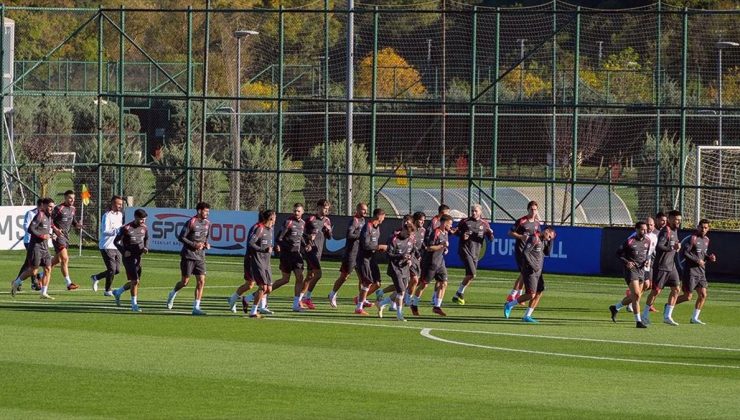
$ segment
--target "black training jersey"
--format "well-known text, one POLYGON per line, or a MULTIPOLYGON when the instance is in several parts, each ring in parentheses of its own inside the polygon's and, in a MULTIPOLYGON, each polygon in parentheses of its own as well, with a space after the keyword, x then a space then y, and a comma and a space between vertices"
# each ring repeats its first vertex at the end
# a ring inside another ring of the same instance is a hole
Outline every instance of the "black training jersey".
POLYGON ((51 219, 53 223, 57 228, 61 230, 64 236, 68 236, 69 230, 73 225, 77 225, 77 221, 75 219, 76 210, 74 206, 69 206, 63 203, 56 206, 52 211, 51 219))
POLYGON ((123 254, 127 251, 133 256, 138 256, 142 254, 144 249, 149 247, 149 239, 148 230, 145 225, 138 225, 132 222, 122 226, 114 240, 114 243, 117 249, 123 254))
POLYGON ((207 244, 210 230, 210 221, 206 219, 201 220, 196 216, 194 216, 184 225, 178 237, 178 239, 183 245, 180 255, 186 259, 200 261, 205 261, 205 248, 196 251, 196 246, 200 243, 207 244))
POLYGON ((544 262, 544 257, 550 254, 551 242, 541 240, 538 234, 528 236, 524 244, 524 248, 522 252, 523 258, 523 268, 531 271, 532 272, 537 272, 542 271, 544 262))
POLYGON ((264 269, 270 266, 270 261, 271 249, 273 246, 273 227, 268 227, 261 223, 257 223, 250 228, 247 239, 247 250, 245 257, 256 263, 260 268, 264 269))
POLYGON ((351 223, 348 226, 346 234, 346 238, 344 254, 345 260, 351 261, 356 260, 359 249, 359 240, 361 231, 365 223, 365 218, 354 216, 351 223))
POLYGON ((477 219, 467 218, 460 221, 457 226, 457 230, 456 234, 461 239, 458 248, 458 254, 461 256, 469 255, 477 258, 483 243, 486 238, 493 241, 493 233, 488 222, 481 218, 477 219))
POLYGON ((290 216, 284 223, 282 229, 278 235, 277 242, 281 249, 281 251, 288 252, 301 252, 303 244, 305 246, 304 235, 306 223, 303 219, 298 219, 294 216, 290 216))
POLYGON ((685 258, 685 270, 687 275, 703 275, 705 271, 705 268, 699 265, 699 261, 705 261, 708 254, 709 242, 709 238, 705 236, 703 237, 693 234, 690 239, 682 250, 683 255, 685 258))
POLYGON ((410 274, 410 265, 411 257, 415 247, 415 234, 410 234, 407 237, 405 231, 394 231, 394 235, 388 240, 388 246, 387 253, 389 262, 387 272, 389 276, 397 276, 397 278, 408 278, 410 274))
MULTIPOLYGON (((540 231, 541 224, 539 220, 530 220, 527 214, 517 220, 513 226, 511 231, 516 233, 520 235, 531 236, 536 235, 536 233, 540 231)), ((526 239, 516 239, 515 248, 516 251, 521 253, 524 249, 526 239)))
POLYGON ((651 244, 649 237, 647 235, 640 239, 636 236, 631 236, 618 248, 617 253, 618 258, 626 265, 631 262, 634 263, 637 268, 644 268, 648 260, 651 244))
POLYGON ((332 239, 332 226, 331 221, 328 216, 320 217, 317 215, 311 215, 305 225, 304 239, 306 243, 311 245, 312 248, 311 253, 321 256, 327 239, 332 239))
POLYGON ((51 220, 44 211, 39 211, 29 225, 28 231, 31 235, 30 241, 29 243, 33 245, 39 245, 44 248, 48 248, 48 244, 47 239, 51 229, 51 220))
POLYGON ((448 232, 438 226, 431 234, 427 235, 425 242, 425 251, 422 258, 422 264, 426 265, 430 265, 433 267, 445 267, 444 254, 449 245, 448 236, 448 232), (436 251, 430 251, 429 248, 438 245, 444 245, 436 251))
POLYGON ((665 226, 660 230, 656 247, 656 266, 658 271, 672 271, 676 269, 675 260, 676 251, 673 247, 678 241, 677 232, 668 226, 665 226))
POLYGON ((370 221, 362 227, 359 240, 359 250, 357 259, 358 263, 365 259, 369 259, 376 253, 379 244, 380 232, 379 226, 374 226, 370 221))

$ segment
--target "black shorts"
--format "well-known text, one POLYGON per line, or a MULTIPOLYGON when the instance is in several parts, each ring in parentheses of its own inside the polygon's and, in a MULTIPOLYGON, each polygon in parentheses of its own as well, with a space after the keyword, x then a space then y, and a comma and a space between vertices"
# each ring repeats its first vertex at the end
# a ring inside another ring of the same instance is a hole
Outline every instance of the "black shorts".
POLYGON ((378 264, 372 259, 363 259, 362 263, 358 264, 356 267, 356 271, 359 278, 363 286, 367 287, 373 284, 381 284, 381 279, 380 270, 378 264))
POLYGON ((47 246, 41 243, 34 243, 36 244, 31 244, 27 250, 27 256, 26 261, 29 266, 38 267, 47 267, 51 266, 51 261, 52 259, 47 246))
POLYGON ((679 287, 680 281, 678 271, 675 269, 671 271, 664 271, 658 270, 654 281, 653 288, 658 289, 662 289, 666 287, 679 287))
POLYGON ((141 255, 137 256, 124 257, 122 262, 127 276, 127 280, 140 280, 142 272, 141 263, 141 255))
POLYGON ((625 267, 624 270, 624 278, 627 285, 634 281, 643 282, 645 278, 645 273, 644 269, 640 268, 634 268, 630 269, 625 267))
POLYGON ((522 270, 522 277, 526 293, 529 294, 541 293, 545 290, 545 286, 544 279, 542 275, 542 271, 522 270))
POLYGON ((250 274, 251 280, 255 281, 258 286, 262 286, 266 285, 271 287, 273 283, 271 269, 267 269, 258 267, 257 264, 251 264, 251 272, 250 274))
POLYGON ((69 247, 69 241, 67 237, 63 236, 57 236, 57 238, 52 241, 53 246, 56 254, 58 254, 64 249, 68 249, 69 247))
POLYGON ((643 276, 644 281, 652 281, 653 273, 653 271, 651 270, 645 270, 644 273, 644 278, 643 276))
POLYGON ((356 263, 356 259, 348 260, 346 258, 342 260, 340 270, 341 273, 348 275, 355 269, 356 263))
POLYGON ((421 269, 420 262, 418 259, 412 258, 411 264, 410 267, 410 275, 419 278, 421 274, 421 269))
POLYGON ((685 292, 691 292, 699 288, 708 288, 708 283, 706 277, 707 276, 688 275, 683 277, 682 282, 682 290, 685 292))
POLYGON ((469 275, 475 276, 477 271, 478 258, 463 252, 463 253, 458 254, 464 266, 466 276, 471 276, 469 275))
POLYGON ((432 264, 428 264, 421 268, 422 273, 421 282, 427 284, 433 281, 442 281, 446 282, 448 279, 448 275, 447 270, 445 265, 437 266, 432 264))
POLYGON ((304 261, 302 257, 300 252, 290 251, 281 251, 280 254, 280 263, 279 267, 282 273, 289 273, 297 270, 301 272, 304 268, 304 261))
POLYGON ((114 275, 119 273, 120 269, 121 261, 122 257, 120 253, 117 249, 101 249, 100 252, 104 262, 106 269, 106 271, 114 275))
POLYGON ((182 277, 188 277, 191 275, 199 276, 200 275, 206 275, 206 265, 205 261, 201 260, 194 260, 183 258, 181 258, 180 266, 181 272, 182 277))
POLYGON ((305 261, 310 271, 311 270, 321 270, 321 254, 314 252, 307 252, 305 256, 305 261))

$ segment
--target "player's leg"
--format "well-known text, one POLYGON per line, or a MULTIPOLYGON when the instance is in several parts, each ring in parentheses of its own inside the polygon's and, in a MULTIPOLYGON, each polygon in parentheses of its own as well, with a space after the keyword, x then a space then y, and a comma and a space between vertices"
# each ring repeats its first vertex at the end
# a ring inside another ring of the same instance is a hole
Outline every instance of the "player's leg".
POLYGON ((466 256, 464 260, 465 272, 465 276, 461 282, 456 292, 453 296, 451 301, 461 305, 465 304, 464 294, 466 289, 471 283, 476 276, 477 266, 477 261, 470 256, 466 256))
POLYGON ((302 301, 303 295, 304 275, 302 265, 300 268, 296 268, 293 270, 296 280, 294 288, 294 293, 293 310, 297 312, 302 312, 305 308, 301 301, 302 301))
POLYGON ((174 301, 177 295, 180 290, 188 285, 190 277, 193 273, 194 265, 194 261, 183 258, 181 258, 180 265, 181 276, 180 280, 176 283, 173 289, 169 292, 166 305, 168 309, 173 309, 174 301))
POLYGON ((262 315, 258 311, 260 307, 260 303, 266 294, 266 285, 261 285, 255 293, 255 301, 254 299, 255 304, 253 305, 249 315, 250 318, 262 318, 262 315))
POLYGON ((699 318, 701 312, 706 301, 707 297, 707 288, 700 286, 696 288, 697 294, 697 300, 693 314, 692 313, 691 323, 704 324, 699 318))
POLYGON ((199 270, 195 273, 196 281, 196 285, 194 295, 193 309, 192 311, 193 315, 206 315, 201 309, 201 304, 204 288, 206 281, 206 275, 205 270, 199 270))
POLYGON ((437 298, 433 310, 433 312, 441 316, 446 316, 446 314, 441 308, 447 285, 446 271, 444 274, 440 275, 435 283, 435 291, 437 298))
POLYGON ((331 291, 328 297, 330 304, 331 308, 337 308, 337 303, 338 291, 346 281, 352 269, 348 267, 350 266, 345 266, 345 262, 343 262, 340 271, 339 275, 333 286, 331 291))

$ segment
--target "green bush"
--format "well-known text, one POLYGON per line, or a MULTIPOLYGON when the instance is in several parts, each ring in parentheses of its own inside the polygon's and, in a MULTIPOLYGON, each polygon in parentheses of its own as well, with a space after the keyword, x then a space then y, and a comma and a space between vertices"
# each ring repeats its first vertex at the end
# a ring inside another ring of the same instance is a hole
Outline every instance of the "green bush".
MULTIPOLYGON (((328 198, 332 203, 335 209, 345 207, 346 175, 328 175, 329 187, 327 195, 325 183, 327 175, 323 174, 324 166, 325 147, 323 143, 315 146, 303 163, 304 170, 321 173, 307 175, 304 194, 310 209, 312 204, 323 198, 328 198)), ((346 171, 345 157, 346 147, 346 139, 329 143, 328 164, 328 172, 339 172, 346 171)), ((368 201, 371 193, 369 176, 353 175, 352 180, 353 187, 352 200, 353 205, 361 201, 368 201)), ((369 154, 364 144, 353 143, 353 173, 370 173, 369 154)))
MULTIPOLYGON (((242 172, 240 176, 241 194, 241 207, 246 210, 271 209, 276 205, 277 179, 275 173, 257 172, 242 172)), ((269 144, 258 138, 242 139, 241 152, 241 169, 264 170, 275 171, 277 160, 277 143, 269 144)), ((293 191, 292 184, 284 182, 282 186, 281 204, 283 210, 291 207, 289 196, 293 191)), ((283 169, 293 169, 293 162, 284 150, 281 159, 283 169)))

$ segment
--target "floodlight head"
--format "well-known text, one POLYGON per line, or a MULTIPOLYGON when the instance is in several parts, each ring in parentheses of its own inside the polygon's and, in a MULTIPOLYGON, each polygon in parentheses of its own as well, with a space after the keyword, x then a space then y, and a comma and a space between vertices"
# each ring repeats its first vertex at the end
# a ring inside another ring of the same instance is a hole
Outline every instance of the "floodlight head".
POLYGON ((238 39, 239 39, 250 36, 251 35, 258 35, 259 33, 258 31, 252 30, 237 30, 232 34, 238 39))
POLYGON ((740 43, 731 41, 720 41, 716 43, 716 47, 719 49, 728 48, 732 48, 740 46, 740 43))

